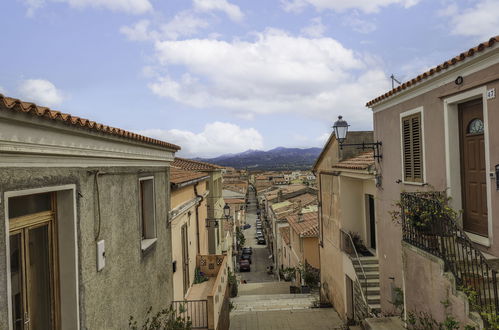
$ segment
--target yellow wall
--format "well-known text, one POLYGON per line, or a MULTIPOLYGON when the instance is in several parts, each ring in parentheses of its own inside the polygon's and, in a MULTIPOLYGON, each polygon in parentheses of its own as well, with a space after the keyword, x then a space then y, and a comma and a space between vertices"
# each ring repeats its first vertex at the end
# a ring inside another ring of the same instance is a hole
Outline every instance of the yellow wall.
POLYGON ((315 268, 320 269, 319 250, 319 242, 318 238, 303 238, 302 237, 304 250, 303 255, 304 261, 306 260, 311 266, 315 268))
MULTIPOLYGON (((196 218, 196 204, 185 210, 182 214, 177 215, 171 222, 172 242, 172 261, 176 261, 177 267, 176 271, 173 275, 174 300, 184 300, 183 275, 183 264, 184 262, 182 254, 182 233, 181 229, 183 225, 187 226, 188 237, 189 265, 189 283, 192 285, 194 278, 196 263, 196 257, 198 253, 198 236, 196 218)), ((206 225, 207 209, 207 203, 205 198, 198 206, 199 245, 200 249, 199 254, 208 254, 208 242, 206 225)), ((188 203, 197 197, 194 188, 196 184, 193 184, 179 189, 172 189, 171 194, 171 201, 172 209, 188 203)), ((197 183, 197 191, 198 195, 203 195, 206 190, 205 180, 197 183)))

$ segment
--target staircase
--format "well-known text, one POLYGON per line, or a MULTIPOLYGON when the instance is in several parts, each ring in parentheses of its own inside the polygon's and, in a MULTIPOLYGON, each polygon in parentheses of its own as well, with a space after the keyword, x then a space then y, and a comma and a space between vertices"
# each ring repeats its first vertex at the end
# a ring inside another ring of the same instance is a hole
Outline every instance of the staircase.
POLYGON ((235 307, 232 313, 256 312, 286 310, 302 310, 311 308, 314 302, 318 300, 317 294, 270 294, 266 295, 245 295, 230 299, 235 307))
MULTIPOLYGON (((352 258, 353 264, 360 284, 363 291, 369 307, 372 313, 379 314, 381 310, 380 307, 380 294, 379 271, 379 263, 377 257, 361 257, 357 258, 352 258)), ((357 299, 362 299, 359 291, 356 295, 357 299)))

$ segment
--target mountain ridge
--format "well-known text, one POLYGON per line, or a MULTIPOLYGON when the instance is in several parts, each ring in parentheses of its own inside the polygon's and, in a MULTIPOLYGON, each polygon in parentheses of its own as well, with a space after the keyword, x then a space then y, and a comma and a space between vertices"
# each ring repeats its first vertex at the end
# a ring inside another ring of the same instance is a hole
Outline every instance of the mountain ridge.
POLYGON ((277 147, 267 151, 250 149, 240 153, 234 154, 225 154, 212 158, 194 158, 194 160, 202 161, 222 166, 233 167, 237 169, 264 170, 309 170, 312 166, 322 150, 322 148, 310 147, 312 148, 295 148, 277 147))

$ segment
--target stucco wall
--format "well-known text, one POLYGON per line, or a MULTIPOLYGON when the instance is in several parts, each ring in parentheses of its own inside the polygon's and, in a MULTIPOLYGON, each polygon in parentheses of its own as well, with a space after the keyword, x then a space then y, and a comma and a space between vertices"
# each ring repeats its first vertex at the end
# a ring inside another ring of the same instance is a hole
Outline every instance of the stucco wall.
MULTIPOLYGON (((74 184, 78 192, 77 200, 77 232, 78 242, 80 323, 82 329, 123 329, 128 327, 128 319, 131 314, 140 320, 150 305, 156 310, 168 306, 172 298, 171 243, 170 229, 167 225, 167 212, 169 208, 169 186, 167 168, 99 168, 109 174, 99 176, 99 185, 101 212, 100 238, 106 241, 106 266, 101 272, 96 272, 96 244, 94 238, 97 231, 94 176, 87 173, 93 168, 0 168, 0 193, 2 204, 0 208, 0 264, 0 306, 7 306, 6 261, 5 250, 6 242, 4 204, 4 192, 8 191, 74 184), (141 176, 155 176, 155 190, 157 241, 148 251, 142 253, 139 214, 138 170, 141 176)), ((7 308, 0 308, 0 328, 7 328, 7 308)))
POLYGON ((453 276, 449 273, 443 273, 444 265, 443 261, 431 255, 408 244, 402 244, 402 251, 404 278, 405 287, 403 288, 406 300, 406 312, 413 313, 426 312, 433 316, 434 319, 440 322, 444 321, 447 315, 451 315, 464 326, 467 324, 477 326, 470 317, 468 300, 463 292, 456 291, 455 283, 453 276), (443 302, 448 302, 449 308, 445 308, 443 302))
POLYGON ((303 256, 304 260, 306 260, 309 264, 315 268, 319 269, 320 267, 319 254, 319 243, 318 238, 313 237, 315 238, 302 238, 303 242, 303 250, 304 248, 303 256))
MULTIPOLYGON (((378 252, 380 264, 381 303, 383 311, 389 309, 390 304, 387 298, 391 296, 390 283, 393 276, 395 285, 401 287, 402 279, 401 228, 392 221, 389 213, 393 208, 394 201, 399 200, 401 192, 432 189, 441 190, 448 188, 446 166, 444 99, 480 87, 499 89, 499 82, 487 82, 499 78, 499 63, 485 69, 471 74, 466 74, 462 71, 450 71, 452 82, 440 84, 433 89, 423 94, 400 102, 374 114, 375 139, 383 142, 382 152, 383 157, 377 166, 377 170, 382 176, 382 189, 378 190, 376 201, 376 215, 378 223, 378 235, 379 247, 378 252), (400 131, 400 113, 423 107, 424 164, 425 180, 430 186, 423 187, 409 184, 397 184, 396 181, 402 178, 401 140, 400 131), (459 75, 463 76, 464 80, 463 84, 457 85, 452 81, 459 75)), ((499 124, 499 98, 484 101, 488 109, 488 122, 490 169, 499 163, 499 132, 496 128, 499 124)), ((489 234, 491 246, 481 248, 492 254, 499 255, 499 245, 494 237, 499 237, 499 221, 493 221, 492 230, 489 234)), ((495 188, 494 183, 491 179, 491 207, 488 211, 493 219, 499 219, 499 194, 495 188)), ((459 164, 452 164, 452 171, 459 171, 459 164)), ((396 98, 401 98, 404 93, 400 93, 396 98)), ((450 141, 452 145, 459 141, 450 141)), ((457 129, 457 127, 452 127, 448 129, 457 129)))

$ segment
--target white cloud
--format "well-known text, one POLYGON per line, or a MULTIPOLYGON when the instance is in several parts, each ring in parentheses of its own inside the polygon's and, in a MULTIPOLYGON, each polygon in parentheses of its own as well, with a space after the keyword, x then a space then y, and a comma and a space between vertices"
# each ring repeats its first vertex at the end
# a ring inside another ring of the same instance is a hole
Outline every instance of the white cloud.
POLYGON ((5 95, 7 93, 5 89, 1 86, 0 87, 0 93, 5 95))
POLYGON ((197 34, 202 29, 209 27, 209 22, 195 15, 190 11, 183 11, 176 14, 168 23, 158 24, 153 28, 152 23, 148 20, 141 20, 131 26, 125 26, 121 27, 120 32, 127 36, 128 39, 134 41, 159 40, 167 39, 170 40, 175 40, 181 37, 191 36, 197 34))
POLYGON ((282 7, 285 11, 292 12, 299 12, 308 6, 312 6, 319 10, 332 10, 337 12, 341 12, 353 9, 357 9, 365 13, 374 13, 379 11, 383 7, 394 4, 399 4, 406 8, 416 5, 421 0, 351 0, 347 1, 343 0, 281 0, 282 7))
POLYGON ((367 20, 361 19, 359 14, 357 13, 352 14, 354 15, 348 15, 344 17, 343 22, 344 25, 352 28, 354 31, 365 34, 370 33, 376 30, 377 26, 372 22, 367 20))
POLYGON ((41 106, 45 106, 52 107, 60 105, 64 99, 62 92, 55 87, 50 81, 42 79, 29 79, 24 81, 23 81, 19 88, 19 92, 20 96, 23 100, 28 101, 34 102, 41 106))
POLYGON ((309 38, 292 36, 284 32, 275 30, 269 30, 257 34, 254 41, 235 40, 230 42, 216 40, 196 39, 156 42, 156 48, 159 64, 171 69, 184 70, 180 76, 162 75, 150 84, 151 90, 157 95, 198 108, 221 108, 229 110, 239 117, 252 115, 280 113, 295 114, 321 119, 332 120, 340 113, 350 120, 361 122, 365 128, 370 126, 371 117, 364 107, 364 103, 389 89, 389 81, 384 73, 372 58, 358 54, 331 38, 309 38))
POLYGON ((151 129, 143 130, 138 133, 170 142, 182 146, 181 154, 186 156, 207 157, 212 157, 227 153, 235 153, 244 151, 250 149, 263 149, 263 139, 260 133, 254 128, 242 128, 235 124, 224 122, 214 122, 206 125, 201 133, 195 133, 187 130, 171 129, 172 130, 151 129))
POLYGON ((242 21, 244 17, 243 13, 238 6, 230 3, 226 0, 193 0, 194 4, 194 8, 198 10, 207 12, 212 11, 221 11, 225 13, 231 20, 238 22, 242 21))
POLYGON ((322 21, 321 17, 316 17, 311 20, 311 24, 301 29, 301 33, 304 35, 317 38, 318 37, 322 37, 325 31, 326 31, 326 27, 322 22, 322 21))
POLYGON ((28 8, 27 16, 32 16, 36 10, 44 6, 49 2, 59 2, 65 3, 74 8, 84 8, 89 7, 106 9, 118 12, 123 12, 131 14, 143 14, 152 11, 153 9, 152 5, 149 0, 25 0, 25 3, 28 8))
POLYGON ((474 7, 460 10, 454 5, 449 6, 439 12, 440 16, 447 16, 450 18, 449 27, 453 34, 458 35, 475 37, 481 41, 497 35, 497 28, 499 25, 499 1, 495 0, 479 0, 474 7))

